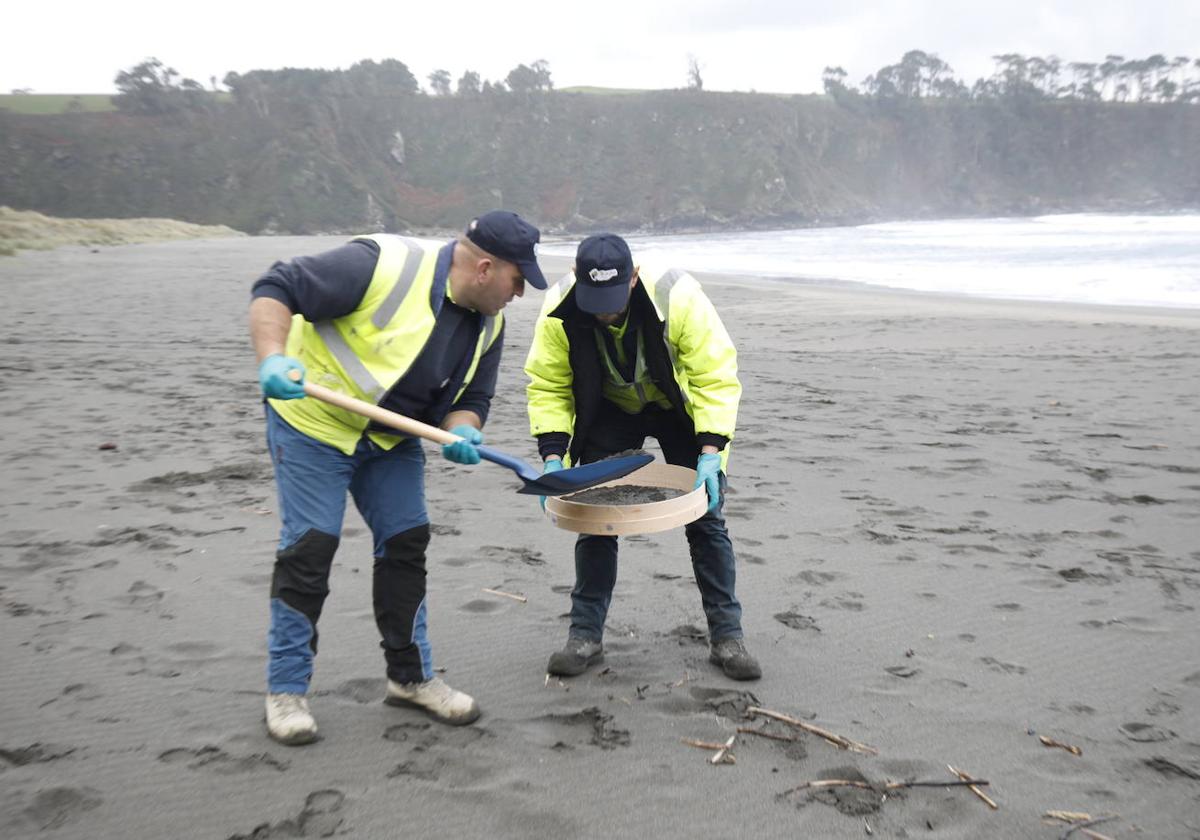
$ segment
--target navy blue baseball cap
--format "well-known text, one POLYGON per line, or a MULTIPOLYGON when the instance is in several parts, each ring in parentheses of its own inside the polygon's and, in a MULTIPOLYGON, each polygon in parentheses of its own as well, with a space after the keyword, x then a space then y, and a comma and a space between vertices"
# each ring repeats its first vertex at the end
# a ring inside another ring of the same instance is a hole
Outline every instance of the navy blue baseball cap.
POLYGON ((540 239, 540 231, 511 211, 496 210, 484 214, 471 221, 465 232, 466 237, 477 246, 488 253, 517 265, 526 281, 541 291, 547 288, 547 283, 537 263, 537 244, 540 239))
POLYGON ((623 311, 628 303, 630 283, 635 268, 628 244, 618 235, 605 233, 592 236, 582 241, 577 250, 574 272, 576 278, 575 295, 577 304, 582 311, 593 314, 611 314, 623 311))

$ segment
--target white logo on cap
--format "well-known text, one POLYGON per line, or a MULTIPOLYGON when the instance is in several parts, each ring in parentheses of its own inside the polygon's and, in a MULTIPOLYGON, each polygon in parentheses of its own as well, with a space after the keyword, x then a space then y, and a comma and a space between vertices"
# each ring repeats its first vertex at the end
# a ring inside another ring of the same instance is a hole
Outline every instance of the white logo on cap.
POLYGON ((603 269, 594 268, 589 271, 589 276, 594 283, 604 283, 617 277, 619 273, 617 269, 603 269))

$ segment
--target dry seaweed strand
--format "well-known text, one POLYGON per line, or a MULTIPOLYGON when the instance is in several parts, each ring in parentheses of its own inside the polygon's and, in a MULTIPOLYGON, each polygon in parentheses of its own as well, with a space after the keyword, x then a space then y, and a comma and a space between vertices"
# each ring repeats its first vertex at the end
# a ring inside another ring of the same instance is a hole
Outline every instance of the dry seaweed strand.
POLYGON ((760 715, 780 721, 819 736, 828 742, 840 748, 872 755, 877 755, 879 750, 787 715, 755 706, 747 707, 746 714, 750 716, 760 715))
POLYGON ((1060 748, 1076 756, 1081 756, 1083 751, 1079 747, 1065 743, 1044 735, 1038 736, 1040 742, 1047 747, 1060 748))
MULTIPOLYGON (((992 810, 998 810, 998 805, 978 788, 975 784, 970 784, 969 788, 972 792, 989 806, 992 810)), ((948 764, 947 767, 950 772, 961 780, 967 781, 973 778, 971 775, 948 764)))

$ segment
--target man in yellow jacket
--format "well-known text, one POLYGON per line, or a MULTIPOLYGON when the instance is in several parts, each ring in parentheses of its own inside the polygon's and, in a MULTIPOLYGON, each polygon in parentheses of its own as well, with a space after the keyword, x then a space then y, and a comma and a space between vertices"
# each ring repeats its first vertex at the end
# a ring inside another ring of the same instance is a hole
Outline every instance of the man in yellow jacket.
POLYGON ((386 702, 421 707, 440 722, 463 726, 479 718, 480 708, 471 696, 447 685, 435 672, 427 626, 425 551, 431 536, 424 494, 424 453, 419 439, 400 436, 357 415, 304 396, 304 378, 452 432, 461 439, 442 448, 443 457, 460 464, 475 464, 497 377, 504 332, 502 309, 529 284, 542 290, 547 286, 535 260, 539 231, 512 212, 493 211, 476 218, 458 239, 432 242, 393 235, 360 236, 331 251, 274 264, 253 286, 249 323, 266 404, 267 440, 275 471, 282 527, 271 586, 266 708, 267 733, 282 744, 305 744, 317 739, 317 725, 307 702, 318 638, 317 630, 349 492, 374 538, 373 605, 386 665, 386 702))
MULTIPOLYGON (((610 233, 585 238, 579 246, 573 271, 548 291, 525 365, 530 423, 547 473, 563 468, 563 462, 590 463, 624 450, 640 448, 648 436, 657 439, 668 463, 697 468, 697 486, 705 485, 710 503, 706 514, 685 528, 693 567, 709 629, 710 660, 735 680, 759 679, 762 670, 742 643, 741 606, 735 594, 735 557, 723 516, 726 467, 740 395, 735 348, 713 306, 690 273, 635 264, 626 241, 610 233)), ((571 622, 566 646, 549 657, 548 672, 560 676, 578 675, 603 659, 603 630, 616 578, 618 546, 616 537, 580 535, 575 548, 576 581, 572 593, 571 622)))

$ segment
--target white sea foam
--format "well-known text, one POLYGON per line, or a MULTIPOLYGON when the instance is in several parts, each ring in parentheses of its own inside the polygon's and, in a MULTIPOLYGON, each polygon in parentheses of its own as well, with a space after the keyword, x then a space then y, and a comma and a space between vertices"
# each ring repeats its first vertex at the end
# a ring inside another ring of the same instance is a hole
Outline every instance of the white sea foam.
MULTIPOLYGON (((1200 308, 1200 214, 1160 215, 1069 214, 1030 218, 900 222, 850 227, 802 229, 758 232, 628 237, 635 255, 695 271, 796 278, 801 280, 850 282, 918 290, 1005 298, 1109 304, 1200 308)), ((577 243, 546 245, 546 253, 573 255, 577 243)))

